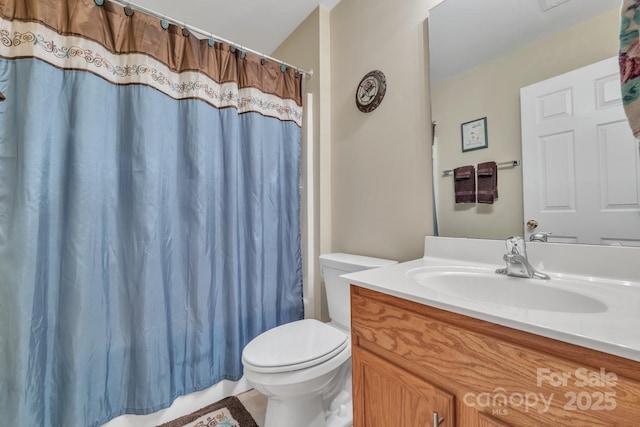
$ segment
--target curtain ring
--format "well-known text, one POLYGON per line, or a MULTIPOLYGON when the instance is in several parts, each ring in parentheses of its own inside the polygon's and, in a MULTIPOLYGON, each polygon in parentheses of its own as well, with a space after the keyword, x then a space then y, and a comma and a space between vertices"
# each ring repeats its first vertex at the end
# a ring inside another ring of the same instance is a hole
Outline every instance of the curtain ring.
POLYGON ((266 60, 263 56, 260 61, 261 65, 265 65, 266 61, 266 60))
POLYGON ((245 51, 241 51, 240 57, 241 59, 245 59, 246 55, 246 52, 245 51))
POLYGON ((287 69, 287 68, 285 64, 281 64, 281 65, 280 69, 283 74, 287 69))
POLYGON ((129 17, 133 16, 134 12, 133 7, 132 9, 130 5, 127 5, 124 9, 125 15, 129 17))
POLYGON ((98 6, 103 6, 104 4, 104 0, 94 0, 95 4, 98 6))
POLYGON ((236 48, 235 46, 231 45, 229 49, 229 50, 231 53, 235 53, 237 49, 236 48))
POLYGON ((188 37, 190 34, 189 30, 185 27, 183 27, 182 30, 182 34, 184 37, 188 37))
POLYGON ((169 23, 164 17, 160 22, 161 27, 163 30, 167 30, 169 27, 169 23))
POLYGON ((210 47, 214 47, 215 43, 215 40, 212 33, 211 32, 210 37, 208 40, 208 44, 210 47))

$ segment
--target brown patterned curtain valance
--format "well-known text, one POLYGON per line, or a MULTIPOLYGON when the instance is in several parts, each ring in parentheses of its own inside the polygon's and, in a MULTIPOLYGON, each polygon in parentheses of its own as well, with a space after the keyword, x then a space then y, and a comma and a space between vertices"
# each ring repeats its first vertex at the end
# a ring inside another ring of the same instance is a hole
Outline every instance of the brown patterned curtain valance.
MULTIPOLYGON (((7 21, 38 22, 61 35, 78 37, 91 40, 103 46, 105 50, 113 54, 138 54, 150 57, 167 66, 173 73, 194 72, 202 73, 219 84, 236 83, 239 89, 248 88, 256 89, 263 93, 294 101, 298 106, 302 106, 301 79, 294 69, 289 68, 282 72, 279 64, 269 61, 262 61, 260 57, 250 53, 243 55, 238 51, 233 52, 229 45, 217 41, 212 48, 207 41, 200 39, 189 33, 185 36, 182 28, 172 24, 165 30, 158 19, 136 11, 129 17, 121 5, 107 1, 101 6, 97 6, 93 0, 0 0, 0 17, 7 21)), ((16 35, 3 32, 0 36, 5 42, 16 35)))

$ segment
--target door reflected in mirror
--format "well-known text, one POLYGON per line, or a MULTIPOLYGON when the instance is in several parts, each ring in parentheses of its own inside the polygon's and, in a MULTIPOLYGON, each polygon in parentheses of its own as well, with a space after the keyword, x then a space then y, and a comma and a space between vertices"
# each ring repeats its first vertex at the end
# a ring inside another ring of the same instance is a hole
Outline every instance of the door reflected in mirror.
MULTIPOLYGON (((500 239, 525 233, 525 220, 536 219, 540 224, 536 231, 545 232, 544 218, 524 218, 523 169, 528 168, 522 152, 520 97, 521 88, 615 56, 618 52, 619 12, 620 2, 616 0, 572 0, 545 12, 541 10, 539 2, 534 0, 445 0, 429 12, 430 83, 432 110, 432 120, 436 123, 434 135, 434 182, 439 236, 500 239), (454 178, 441 172, 461 166, 474 165, 488 161, 501 163, 523 159, 522 167, 500 167, 498 173, 499 198, 492 204, 454 203, 454 178), (489 146, 485 149, 465 152, 461 150, 460 125, 480 117, 487 117, 489 146)), ((636 228, 640 229, 640 200, 636 200, 636 206, 628 205, 624 208, 639 222, 636 228)), ((560 230, 555 233, 560 237, 571 233, 560 230)), ((614 240, 599 241, 610 245, 614 240)))

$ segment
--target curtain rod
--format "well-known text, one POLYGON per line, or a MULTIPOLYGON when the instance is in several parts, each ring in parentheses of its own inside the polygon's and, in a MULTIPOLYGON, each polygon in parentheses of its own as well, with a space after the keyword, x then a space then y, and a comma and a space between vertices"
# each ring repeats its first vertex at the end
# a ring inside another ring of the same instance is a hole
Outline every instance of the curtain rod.
MULTIPOLYGON (((228 40, 197 28, 172 18, 167 17, 162 14, 137 4, 122 0, 108 0, 114 3, 117 3, 131 10, 138 10, 148 15, 150 15, 164 21, 170 22, 183 28, 188 30, 193 33, 197 33, 215 41, 221 42, 229 45, 243 52, 249 52, 264 59, 272 61, 281 65, 281 67, 286 67, 294 69, 299 73, 304 75, 309 79, 313 74, 313 70, 305 70, 254 50, 250 49, 228 40)), ((101 6, 104 4, 105 0, 94 0, 96 5, 101 6)))

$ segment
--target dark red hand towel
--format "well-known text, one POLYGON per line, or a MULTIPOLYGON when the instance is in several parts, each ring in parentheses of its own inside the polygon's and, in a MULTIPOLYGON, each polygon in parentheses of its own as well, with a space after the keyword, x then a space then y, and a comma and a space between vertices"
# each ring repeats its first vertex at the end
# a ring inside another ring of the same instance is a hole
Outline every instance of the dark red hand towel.
POLYGON ((498 174, 497 173, 497 163, 492 161, 479 164, 477 171, 478 179, 477 202, 480 203, 493 204, 494 200, 498 198, 497 183, 498 174))
POLYGON ((454 180, 455 202, 458 203, 476 203, 475 173, 475 167, 470 165, 459 167, 454 169, 454 180))
POLYGON ((6 99, 3 93, 1 91, 0 93, 0 101, 2 101, 6 99))

